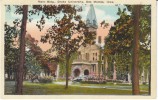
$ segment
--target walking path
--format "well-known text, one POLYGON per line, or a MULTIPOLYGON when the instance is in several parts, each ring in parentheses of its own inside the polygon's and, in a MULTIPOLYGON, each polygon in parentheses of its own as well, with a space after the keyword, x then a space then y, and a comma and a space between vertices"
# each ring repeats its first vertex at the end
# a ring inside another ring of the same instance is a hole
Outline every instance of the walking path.
MULTIPOLYGON (((95 86, 97 85, 83 86, 79 84, 81 83, 77 83, 69 82, 69 85, 72 86, 84 87, 91 88, 102 88, 111 89, 124 90, 131 90, 132 87, 130 86, 95 86)), ((55 84, 65 85, 65 82, 52 82, 55 84)), ((149 91, 141 90, 143 92, 147 92, 149 91)))

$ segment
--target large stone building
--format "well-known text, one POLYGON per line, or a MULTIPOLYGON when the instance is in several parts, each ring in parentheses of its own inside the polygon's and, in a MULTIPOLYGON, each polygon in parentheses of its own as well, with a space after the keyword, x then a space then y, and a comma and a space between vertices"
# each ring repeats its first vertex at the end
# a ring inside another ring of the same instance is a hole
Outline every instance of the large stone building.
MULTIPOLYGON (((81 46, 78 51, 78 55, 77 59, 74 60, 72 64, 71 73, 71 77, 74 78, 86 76, 95 77, 99 77, 106 76, 103 78, 110 80, 117 80, 117 73, 116 69, 115 62, 114 62, 112 70, 112 77, 106 77, 108 76, 104 74, 107 73, 108 65, 107 60, 104 59, 104 55, 103 54, 102 55, 100 51, 101 45, 101 41, 99 46, 99 44, 89 45, 88 45, 85 47, 81 46), (98 62, 101 61, 100 63, 98 62)), ((87 15, 86 22, 86 24, 90 31, 94 31, 97 32, 98 26, 95 11, 93 5, 90 5, 90 7, 89 11, 87 15)), ((127 82, 131 83, 131 76, 129 72, 125 75, 126 77, 127 78, 123 78, 124 81, 127 82)), ((147 78, 149 77, 145 78, 144 73, 141 74, 140 83, 147 82, 149 82, 147 78)), ((102 39, 98 39, 98 41, 100 40, 102 39)), ((122 79, 121 77, 120 80, 122 80, 122 79)))
MULTIPOLYGON (((95 43, 94 45, 88 45, 85 47, 81 47, 78 51, 79 54, 78 55, 77 59, 74 60, 72 64, 72 77, 84 76, 85 75, 95 76, 99 76, 99 69, 98 62, 100 53, 99 52, 99 45, 98 47, 95 43)), ((103 66, 104 68, 103 63, 104 63, 103 56, 101 57, 102 62, 100 70, 100 75, 104 74, 103 73, 103 66)))
MULTIPOLYGON (((74 60, 72 64, 71 76, 73 77, 86 76, 84 75, 89 76, 98 76, 103 74, 103 70, 105 66, 103 66, 104 61, 103 59, 103 55, 101 55, 101 58, 102 62, 100 66, 100 71, 99 68, 98 64, 100 52, 100 46, 95 44, 93 45, 88 45, 85 47, 80 47, 78 51, 78 55, 77 59, 74 60)), ((96 16, 95 11, 93 5, 90 5, 90 7, 89 11, 87 15, 86 22, 86 24, 89 29, 89 31, 93 31, 97 32, 97 28, 98 28, 96 16)))

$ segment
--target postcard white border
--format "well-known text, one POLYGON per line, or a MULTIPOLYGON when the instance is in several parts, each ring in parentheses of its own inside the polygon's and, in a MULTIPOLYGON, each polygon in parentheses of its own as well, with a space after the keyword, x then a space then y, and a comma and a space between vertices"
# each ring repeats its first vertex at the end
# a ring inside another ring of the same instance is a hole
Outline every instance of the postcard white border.
MULTIPOLYGON (((136 4, 149 5, 151 4, 152 19, 151 22, 151 59, 151 96, 146 96, 120 95, 4 95, 4 57, 4 24, 5 14, 4 5, 23 5, 23 4, 27 5, 40 4, 42 5, 42 3, 38 3, 38 0, 1 0, 0 3, 1 6, 0 7, 1 14, 0 21, 0 33, 1 31, 0 38, 0 67, 1 65, 0 72, 0 83, 1 81, 0 90, 2 98, 9 99, 25 99, 46 99, 44 98, 51 99, 89 99, 130 99, 152 99, 156 98, 156 77, 157 70, 156 69, 156 54, 157 56, 156 49, 156 11, 156 0, 129 0, 131 1, 123 0, 101 0, 99 1, 104 1, 106 2, 105 5, 123 4, 132 4, 130 5, 136 4), (111 1, 115 2, 111 4, 109 3, 107 3, 107 1, 111 1)), ((77 1, 87 1, 85 0, 76 0, 77 1)), ((59 1, 57 0, 52 0, 55 1, 59 1)), ((67 0, 62 0, 65 1, 69 1, 67 0)), ((94 0, 89 0, 92 1, 96 1, 94 0)), ((75 0, 71 0, 71 1, 75 1, 75 0)), ((56 4, 58 3, 54 3, 52 4, 56 4)), ((70 4, 69 2, 68 4, 70 4)), ((99 3, 98 5, 100 5, 99 3)), ((103 5, 102 3, 101 5, 103 5)))

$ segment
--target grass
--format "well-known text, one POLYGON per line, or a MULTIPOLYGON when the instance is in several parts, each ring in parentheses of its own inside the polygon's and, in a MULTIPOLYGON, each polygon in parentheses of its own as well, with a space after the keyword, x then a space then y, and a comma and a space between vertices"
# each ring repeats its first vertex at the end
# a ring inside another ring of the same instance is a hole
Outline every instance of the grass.
MULTIPOLYGON (((24 90, 23 94, 26 95, 71 95, 69 94, 74 95, 95 95, 93 94, 98 95, 132 95, 132 94, 131 90, 122 90, 112 89, 98 88, 94 88, 96 89, 92 88, 83 87, 73 86, 69 86, 67 90, 64 85, 51 84, 53 83, 49 84, 36 83, 32 83, 24 82, 24 87, 23 91, 24 90)), ((141 92, 141 94, 147 94, 147 92, 141 92)))

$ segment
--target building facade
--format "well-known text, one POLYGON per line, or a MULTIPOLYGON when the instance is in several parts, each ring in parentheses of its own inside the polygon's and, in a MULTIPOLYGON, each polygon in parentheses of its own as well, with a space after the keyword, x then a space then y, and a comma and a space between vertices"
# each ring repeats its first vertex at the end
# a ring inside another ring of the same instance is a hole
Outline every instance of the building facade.
MULTIPOLYGON (((101 45, 94 44, 95 45, 89 45, 85 46, 87 47, 81 46, 78 51, 78 55, 77 59, 74 60, 72 64, 71 73, 71 77, 74 78, 87 76, 94 77, 104 77, 104 79, 109 80, 117 80, 117 79, 121 80, 123 79, 119 79, 119 77, 117 77, 117 73, 116 69, 115 62, 114 62, 112 70, 112 76, 111 78, 107 76, 108 66, 107 59, 104 59, 104 56, 102 52, 101 54, 101 45)), ((90 5, 90 8, 87 16, 86 23, 86 24, 89 29, 89 31, 92 31, 97 32, 98 26, 97 27, 97 22, 95 12, 93 5, 90 5)), ((124 83, 125 82, 131 83, 131 76, 129 72, 126 74, 126 78, 123 78, 124 83)), ((148 77, 145 78, 144 73, 144 72, 141 74, 140 83, 147 82, 148 84, 148 77)), ((98 39, 98 41, 100 40, 102 39, 98 39)), ((101 44, 101 42, 97 42, 99 43, 101 44)), ((101 38, 100 36, 99 38, 101 38)))
MULTIPOLYGON (((95 43, 94 45, 88 45, 85 47, 82 46, 78 51, 78 55, 77 59, 74 60, 72 64, 72 77, 77 77, 86 75, 87 76, 99 76, 99 68, 98 64, 100 52, 98 51, 100 50, 99 47, 99 45, 98 47, 95 43)), ((103 70, 105 66, 104 67, 104 62, 103 55, 101 55, 101 60, 102 62, 100 68, 100 75, 103 75, 103 70)))
MULTIPOLYGON (((88 45, 85 47, 80 47, 78 51, 78 55, 77 59, 74 60, 72 64, 71 76, 73 77, 86 76, 84 75, 89 76, 98 76, 103 74, 103 70, 105 66, 103 66, 103 55, 101 55, 101 58, 102 62, 100 66, 100 71, 99 68, 98 64, 100 52, 100 47, 98 45, 94 44, 95 45, 88 45)), ((89 31, 97 32, 97 28, 98 28, 96 16, 95 11, 93 5, 90 5, 90 7, 89 11, 87 15, 86 22, 86 24, 89 29, 89 31)))

